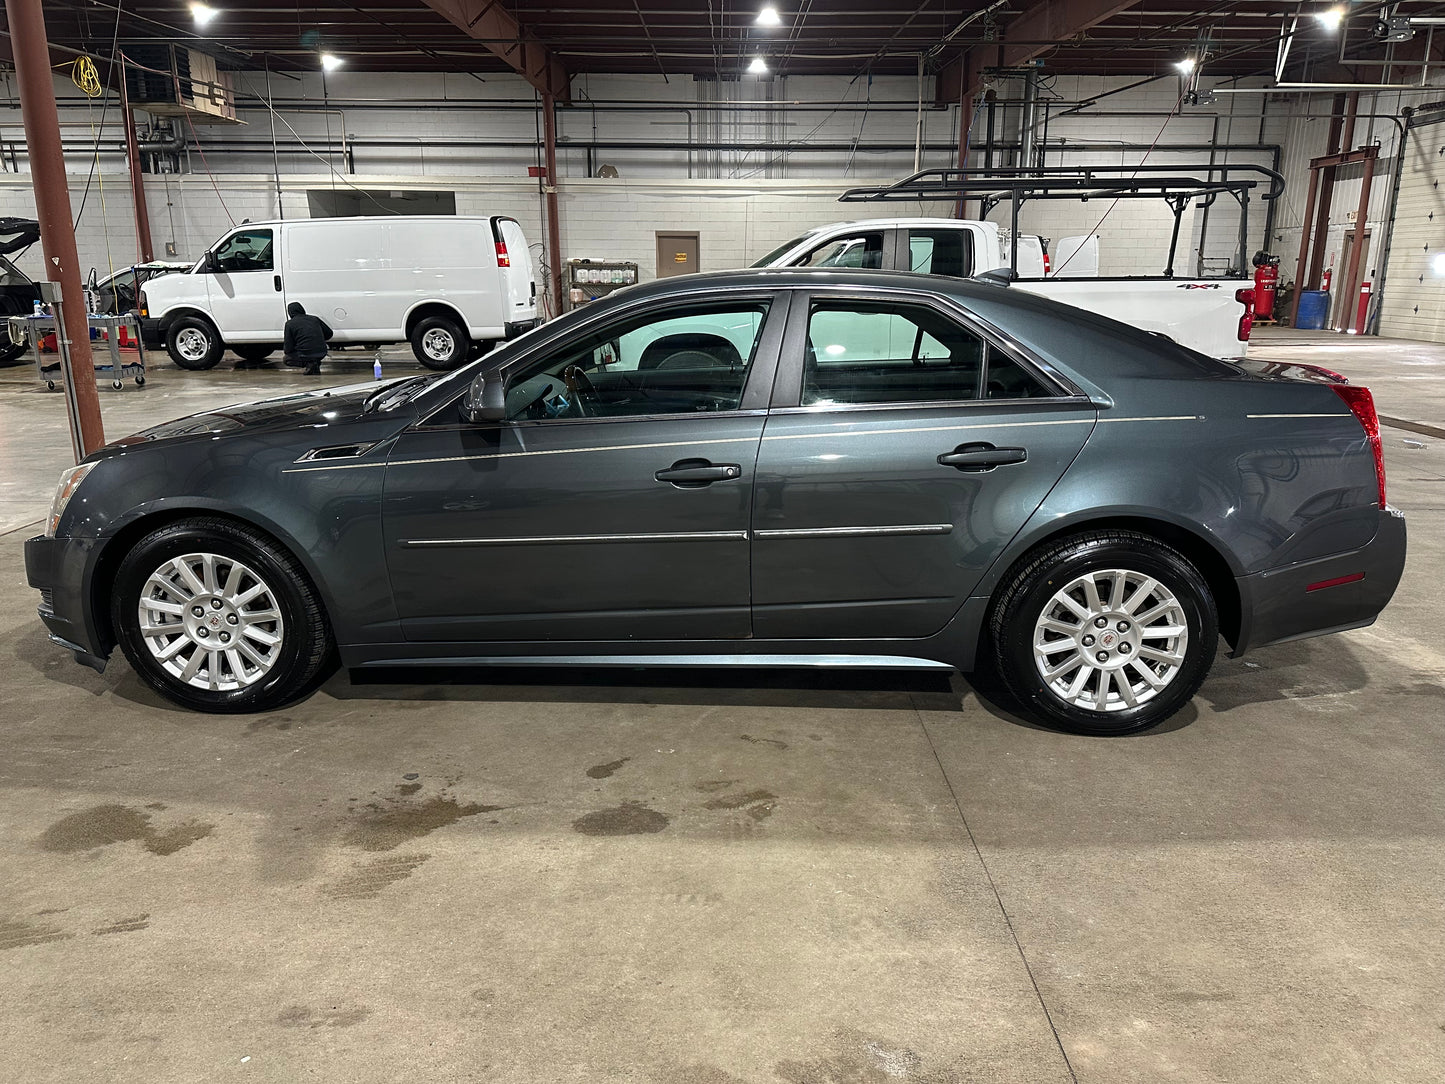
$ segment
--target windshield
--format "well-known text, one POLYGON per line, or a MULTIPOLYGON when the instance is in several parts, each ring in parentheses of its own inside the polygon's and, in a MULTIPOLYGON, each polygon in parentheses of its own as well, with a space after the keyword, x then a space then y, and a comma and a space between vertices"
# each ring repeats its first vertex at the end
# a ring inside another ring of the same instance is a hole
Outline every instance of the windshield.
POLYGON ((775 249, 750 266, 757 268, 761 268, 770 266, 783 255, 815 234, 818 230, 814 230, 792 239, 775 249))
POLYGON ((0 287, 25 286, 33 285, 30 279, 6 258, 0 256, 0 287))

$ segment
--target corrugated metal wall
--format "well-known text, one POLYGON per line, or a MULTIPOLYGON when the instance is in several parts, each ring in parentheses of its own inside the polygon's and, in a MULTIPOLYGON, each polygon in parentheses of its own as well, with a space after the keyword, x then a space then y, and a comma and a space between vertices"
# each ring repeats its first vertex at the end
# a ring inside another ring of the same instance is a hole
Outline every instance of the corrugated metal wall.
POLYGON ((1381 300, 1380 335, 1445 342, 1445 191, 1439 184, 1445 177, 1445 124, 1433 123, 1409 131, 1401 183, 1392 231, 1387 284, 1381 300))

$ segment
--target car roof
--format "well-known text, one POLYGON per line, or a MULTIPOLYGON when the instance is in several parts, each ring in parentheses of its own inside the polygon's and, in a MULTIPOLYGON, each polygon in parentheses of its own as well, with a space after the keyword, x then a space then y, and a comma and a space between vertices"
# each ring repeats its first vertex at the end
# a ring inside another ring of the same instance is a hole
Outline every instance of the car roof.
POLYGON ((902 226, 921 226, 966 229, 981 225, 976 221, 951 218, 910 216, 901 217, 838 221, 810 228, 805 236, 808 236, 837 229, 850 228, 896 228, 902 226))
POLYGON ((1008 291, 1000 285, 966 279, 892 271, 843 268, 749 268, 725 271, 709 272, 658 279, 631 287, 626 292, 631 299, 674 294, 684 295, 694 291, 726 289, 849 287, 915 291, 965 298, 975 297, 995 299, 1008 291))

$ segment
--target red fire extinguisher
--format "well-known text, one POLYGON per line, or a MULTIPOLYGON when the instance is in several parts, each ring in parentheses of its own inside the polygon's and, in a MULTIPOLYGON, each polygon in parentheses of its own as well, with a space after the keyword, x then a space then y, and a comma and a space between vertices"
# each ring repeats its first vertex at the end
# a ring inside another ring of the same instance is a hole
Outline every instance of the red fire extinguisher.
POLYGON ((1280 257, 1261 250, 1254 255, 1252 263, 1255 269, 1254 276, 1254 315, 1256 319, 1265 320, 1271 319, 1277 291, 1280 257))
POLYGON ((1351 333, 1356 334, 1363 334, 1365 327, 1372 289, 1370 280, 1366 279, 1362 282, 1357 307, 1356 318, 1351 333))
POLYGON ((1325 269, 1322 277, 1321 290, 1328 292, 1331 286, 1332 272, 1332 266, 1325 269))

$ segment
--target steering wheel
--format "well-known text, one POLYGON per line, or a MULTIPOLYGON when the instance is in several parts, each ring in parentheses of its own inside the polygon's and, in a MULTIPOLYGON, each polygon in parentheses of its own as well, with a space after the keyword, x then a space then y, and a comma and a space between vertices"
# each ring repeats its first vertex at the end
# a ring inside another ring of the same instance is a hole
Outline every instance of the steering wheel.
POLYGON ((586 372, 579 365, 573 364, 566 367, 561 375, 576 407, 579 416, 593 416, 595 412, 594 408, 599 399, 596 389, 586 372))

